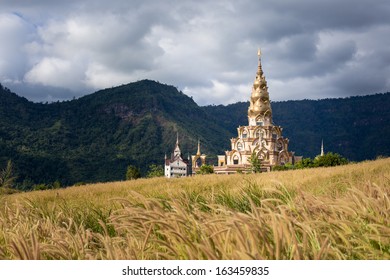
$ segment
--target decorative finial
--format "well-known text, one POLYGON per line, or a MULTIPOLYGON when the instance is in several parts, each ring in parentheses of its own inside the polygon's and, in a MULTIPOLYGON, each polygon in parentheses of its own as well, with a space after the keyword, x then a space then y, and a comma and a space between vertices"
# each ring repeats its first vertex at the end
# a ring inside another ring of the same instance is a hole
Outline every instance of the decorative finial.
POLYGON ((179 141, 178 136, 178 131, 177 134, 177 139, 176 143, 178 146, 179 141))
POLYGON ((201 155, 200 148, 200 141, 198 138, 198 148, 196 156, 197 155, 201 155))
POLYGON ((262 75, 260 72, 262 72, 261 67, 261 50, 262 49, 258 48, 258 54, 257 52, 258 56, 258 71, 260 71, 259 74, 260 75, 262 75))
POLYGON ((324 151, 323 140, 322 138, 321 147, 321 156, 324 156, 324 151))

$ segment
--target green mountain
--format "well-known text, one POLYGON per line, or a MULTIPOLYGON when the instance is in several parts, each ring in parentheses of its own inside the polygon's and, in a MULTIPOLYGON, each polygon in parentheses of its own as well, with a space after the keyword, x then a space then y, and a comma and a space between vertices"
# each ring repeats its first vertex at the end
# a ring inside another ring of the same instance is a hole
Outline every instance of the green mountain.
MULTIPOLYGON (((169 156, 173 149, 178 132, 182 151, 185 156, 196 153, 198 138, 202 144, 202 152, 208 154, 210 159, 217 154, 223 154, 230 146, 230 138, 236 135, 237 126, 247 124, 247 113, 248 103, 238 103, 226 106, 212 106, 200 107, 189 97, 178 91, 175 87, 147 80, 102 90, 75 100, 48 104, 34 103, 13 93, 0 85, 0 169, 4 166, 9 158, 13 161, 21 188, 29 188, 34 183, 51 183, 58 180, 65 185, 81 182, 111 181, 124 179, 126 168, 130 164, 139 166, 144 175, 150 164, 162 164, 165 153, 169 156)), ((325 151, 337 152, 352 160, 372 159, 379 155, 390 156, 390 93, 367 96, 313 101, 308 100, 279 102, 272 102, 274 123, 284 128, 284 135, 290 139, 290 150, 306 157, 313 157, 319 153, 321 139, 324 139, 325 151)))
POLYGON ((8 159, 12 159, 16 168, 19 180, 46 183, 58 180, 65 184, 71 184, 82 181, 87 182, 120 180, 125 178, 126 167, 130 164, 139 166, 144 174, 151 163, 162 164, 166 153, 168 157, 173 150, 178 132, 182 151, 185 156, 196 153, 198 138, 202 143, 202 151, 210 154, 221 153, 228 147, 218 144, 220 139, 228 139, 230 135, 228 131, 217 124, 217 120, 209 115, 190 98, 179 91, 173 86, 163 85, 153 81, 145 80, 138 82, 99 91, 76 100, 47 104, 32 103, 1 87, 0 94, 0 163, 4 164, 8 159))

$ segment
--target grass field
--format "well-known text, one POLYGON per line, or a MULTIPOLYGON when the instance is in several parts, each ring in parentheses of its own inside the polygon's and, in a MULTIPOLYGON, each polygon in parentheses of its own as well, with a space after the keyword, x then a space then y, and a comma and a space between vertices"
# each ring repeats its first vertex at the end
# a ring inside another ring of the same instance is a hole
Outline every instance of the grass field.
POLYGON ((0 195, 0 259, 390 259, 390 158, 330 168, 322 168, 244 175, 206 175, 180 179, 155 178, 72 187, 64 189, 0 195))

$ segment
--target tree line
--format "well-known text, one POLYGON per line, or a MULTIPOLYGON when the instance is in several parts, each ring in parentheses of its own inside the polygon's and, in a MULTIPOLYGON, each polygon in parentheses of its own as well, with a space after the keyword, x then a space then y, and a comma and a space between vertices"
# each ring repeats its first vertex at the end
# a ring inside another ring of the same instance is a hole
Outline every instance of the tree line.
POLYGON ((304 158, 300 161, 293 165, 293 164, 288 163, 284 165, 276 166, 275 166, 271 169, 274 171, 279 171, 295 169, 311 168, 320 167, 327 167, 340 165, 344 165, 349 163, 348 159, 344 157, 337 153, 329 152, 325 154, 324 155, 315 157, 314 159, 310 158, 304 158))
MULTIPOLYGON (((34 184, 31 182, 16 183, 17 176, 12 161, 8 160, 6 165, 0 172, 0 189, 36 190, 57 189, 63 187, 58 179, 52 183, 46 184, 42 183, 38 184, 34 184), (27 188, 23 187, 26 184, 30 186, 27 188)), ((349 160, 337 153, 329 152, 323 155, 315 157, 314 159, 310 158, 305 158, 293 165, 289 163, 282 165, 274 166, 271 171, 280 171, 296 169, 322 167, 326 167, 349 164, 349 160)), ((161 177, 164 176, 164 170, 163 165, 151 164, 146 174, 145 178, 161 177)), ((142 177, 140 169, 134 165, 128 165, 126 172, 126 180, 135 180, 142 177)), ((249 160, 251 167, 251 173, 260 173, 262 164, 260 159, 253 153, 249 160)), ((203 164, 195 174, 210 174, 214 173, 213 165, 203 164)), ((79 182, 74 185, 82 185, 87 184, 84 182, 79 182)))

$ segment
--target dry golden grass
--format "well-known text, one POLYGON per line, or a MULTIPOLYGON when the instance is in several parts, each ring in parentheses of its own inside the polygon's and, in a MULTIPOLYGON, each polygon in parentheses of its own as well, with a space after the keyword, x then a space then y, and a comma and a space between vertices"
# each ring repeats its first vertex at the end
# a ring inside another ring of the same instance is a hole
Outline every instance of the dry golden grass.
POLYGON ((390 259, 390 158, 331 168, 323 168, 245 175, 208 175, 179 179, 159 178, 71 187, 64 189, 0 195, 0 259, 390 259))

